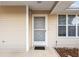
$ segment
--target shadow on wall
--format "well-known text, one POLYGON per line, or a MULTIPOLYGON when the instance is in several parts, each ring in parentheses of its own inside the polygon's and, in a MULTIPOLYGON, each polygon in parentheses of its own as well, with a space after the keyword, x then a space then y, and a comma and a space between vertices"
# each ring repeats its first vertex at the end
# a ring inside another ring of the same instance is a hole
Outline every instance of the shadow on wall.
POLYGON ((25 7, 27 6, 0 6, 0 14, 4 12, 6 14, 14 14, 17 13, 15 14, 25 13, 26 9, 25 7), (24 8, 25 8, 25 9, 24 10, 24 8), (18 10, 19 9, 21 10, 18 10), (24 11, 24 12, 23 13, 23 11, 24 11))

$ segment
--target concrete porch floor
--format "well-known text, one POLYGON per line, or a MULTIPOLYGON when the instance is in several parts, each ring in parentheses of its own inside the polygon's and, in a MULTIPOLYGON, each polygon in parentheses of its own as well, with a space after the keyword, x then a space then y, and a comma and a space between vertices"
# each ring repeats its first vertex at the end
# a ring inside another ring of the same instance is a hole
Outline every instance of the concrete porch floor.
POLYGON ((59 56, 55 49, 51 48, 53 49, 40 50, 37 50, 31 49, 27 52, 0 52, 0 57, 59 57, 59 56))

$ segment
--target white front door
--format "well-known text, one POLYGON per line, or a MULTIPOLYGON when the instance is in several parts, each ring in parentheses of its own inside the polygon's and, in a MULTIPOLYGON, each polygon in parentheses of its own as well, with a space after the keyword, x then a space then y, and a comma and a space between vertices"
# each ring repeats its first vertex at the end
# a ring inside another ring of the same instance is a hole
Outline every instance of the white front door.
POLYGON ((33 46, 46 46, 47 42, 47 41, 46 34, 47 36, 46 31, 47 33, 46 26, 46 16, 42 16, 44 15, 40 16, 42 15, 37 15, 33 17, 33 46))

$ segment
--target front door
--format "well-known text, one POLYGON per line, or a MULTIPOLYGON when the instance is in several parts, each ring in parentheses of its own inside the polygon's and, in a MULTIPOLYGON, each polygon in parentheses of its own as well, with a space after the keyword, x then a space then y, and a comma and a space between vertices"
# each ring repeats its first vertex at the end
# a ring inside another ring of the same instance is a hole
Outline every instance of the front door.
POLYGON ((46 17, 44 16, 34 16, 33 19, 33 46, 46 46, 46 17))

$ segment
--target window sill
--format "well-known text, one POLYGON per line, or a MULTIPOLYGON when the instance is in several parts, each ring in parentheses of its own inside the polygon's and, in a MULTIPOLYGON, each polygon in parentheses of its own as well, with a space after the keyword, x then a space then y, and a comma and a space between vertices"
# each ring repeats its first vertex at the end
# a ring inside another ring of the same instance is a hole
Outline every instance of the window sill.
POLYGON ((62 37, 58 36, 57 38, 66 38, 70 39, 68 38, 73 39, 77 39, 78 38, 79 40, 79 37, 76 37, 72 36, 68 37, 60 36, 62 37))

